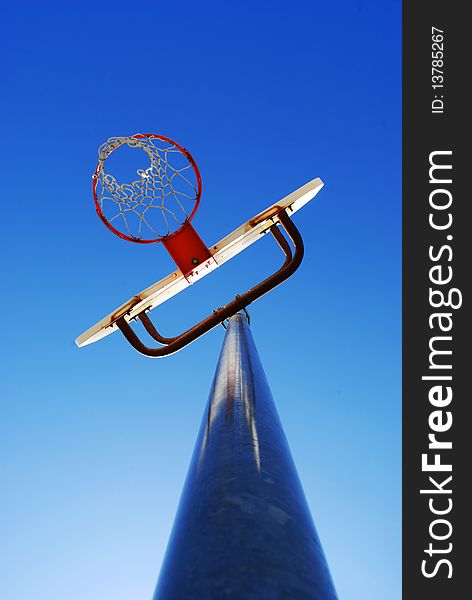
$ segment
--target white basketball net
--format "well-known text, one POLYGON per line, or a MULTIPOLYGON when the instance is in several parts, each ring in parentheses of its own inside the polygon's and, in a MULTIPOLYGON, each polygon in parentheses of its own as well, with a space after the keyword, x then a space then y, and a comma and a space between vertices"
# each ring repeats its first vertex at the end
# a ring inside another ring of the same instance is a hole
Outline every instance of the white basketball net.
POLYGON ((174 144, 156 137, 112 137, 99 148, 99 167, 97 173, 96 199, 106 221, 125 237, 136 241, 155 240, 175 232, 190 216, 198 199, 198 184, 195 170, 186 155, 174 144), (130 148, 143 150, 151 161, 147 168, 137 170, 138 178, 130 182, 120 182, 111 174, 106 171, 106 159, 123 144, 130 148))

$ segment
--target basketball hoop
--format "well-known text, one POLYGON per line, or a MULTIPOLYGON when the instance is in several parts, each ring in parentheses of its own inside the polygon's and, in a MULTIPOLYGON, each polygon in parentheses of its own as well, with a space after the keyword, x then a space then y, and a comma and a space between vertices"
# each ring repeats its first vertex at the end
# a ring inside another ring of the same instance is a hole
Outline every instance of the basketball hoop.
POLYGON ((190 223, 199 205, 201 194, 201 178, 197 165, 190 153, 176 142, 164 136, 153 134, 137 134, 132 136, 111 138, 99 148, 99 160, 93 178, 93 191, 96 210, 103 223, 116 235, 125 240, 142 244, 162 242, 184 276, 191 281, 201 276, 202 269, 217 268, 210 252, 190 223), (140 165, 147 168, 139 168, 131 181, 125 181, 117 174, 111 174, 107 161, 111 154, 120 149, 142 150, 140 165))
POLYGON ((93 178, 93 189, 96 211, 103 222, 114 234, 126 240, 141 244, 160 242, 178 233, 193 217, 199 205, 201 194, 201 179, 197 165, 189 152, 171 139, 155 134, 137 134, 129 137, 112 137, 99 148, 99 159, 93 178), (106 161, 119 149, 121 153, 125 149, 142 150, 142 168, 136 170, 137 177, 131 181, 122 181, 119 174, 112 174, 106 161))
POLYGON ((290 277, 300 265, 304 252, 302 238, 291 218, 294 213, 312 199, 323 186, 323 182, 316 178, 270 206, 208 248, 190 223, 200 203, 201 181, 199 170, 191 154, 184 148, 169 138, 154 134, 137 134, 129 137, 112 137, 99 148, 99 161, 93 176, 93 193, 96 210, 103 223, 116 235, 123 239, 142 244, 162 242, 179 269, 142 291, 81 335, 76 341, 79 347, 94 342, 119 329, 134 348, 148 357, 162 357, 176 352, 237 312, 246 310, 247 306, 290 277), (285 260, 279 269, 243 294, 238 294, 226 305, 213 310, 211 314, 183 333, 172 337, 165 337, 158 332, 146 313, 169 299, 232 258, 270 232, 283 254, 285 260), (149 335, 162 346, 156 348, 145 346, 128 323, 136 319, 140 320, 149 335), (127 155, 121 170, 113 159, 121 153, 127 155))

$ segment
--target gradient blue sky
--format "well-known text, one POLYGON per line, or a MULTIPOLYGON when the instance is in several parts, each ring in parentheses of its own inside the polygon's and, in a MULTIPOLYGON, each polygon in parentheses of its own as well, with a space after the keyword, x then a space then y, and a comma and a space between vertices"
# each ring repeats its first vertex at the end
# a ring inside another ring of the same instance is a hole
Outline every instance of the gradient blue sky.
MULTIPOLYGON (((2 72, 3 262, 2 417, 0 421, 0 597, 4 600, 134 600, 151 598, 224 334, 220 327, 178 354, 160 362, 137 356, 118 334, 80 351, 72 342, 78 334, 123 301, 173 269, 162 246, 139 247, 114 237, 95 216, 90 189, 98 145, 110 136, 154 131, 174 138, 193 152, 203 176, 203 200, 193 224, 210 244, 266 206, 318 175, 327 183, 314 202, 294 216, 306 242, 306 258, 294 278, 251 307, 252 328, 341 600, 398 600, 401 596, 400 266, 401 18, 399 1, 191 2, 24 2, 20 0, 3 9, 1 44, 4 61, 2 72)), ((169 336, 257 281, 279 262, 279 255, 268 238, 163 308, 159 322, 169 336)))

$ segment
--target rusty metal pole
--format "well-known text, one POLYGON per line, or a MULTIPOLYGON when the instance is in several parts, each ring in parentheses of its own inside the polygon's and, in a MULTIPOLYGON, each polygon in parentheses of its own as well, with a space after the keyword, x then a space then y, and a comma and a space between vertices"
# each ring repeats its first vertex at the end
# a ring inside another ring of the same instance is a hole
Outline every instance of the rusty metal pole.
POLYGON ((336 600, 337 596, 327 565, 272 397, 245 316, 239 313, 230 318, 212 387, 153 600, 277 600, 336 600))

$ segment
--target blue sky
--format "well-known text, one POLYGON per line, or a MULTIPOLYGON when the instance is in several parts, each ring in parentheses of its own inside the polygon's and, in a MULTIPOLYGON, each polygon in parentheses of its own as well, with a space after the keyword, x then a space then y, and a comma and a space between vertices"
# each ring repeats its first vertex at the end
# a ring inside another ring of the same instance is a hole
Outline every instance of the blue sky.
MULTIPOLYGON (((0 597, 4 600, 125 600, 151 597, 224 335, 220 327, 167 361, 150 361, 134 353, 118 334, 80 351, 73 342, 76 336, 123 301, 174 269, 162 246, 132 245, 113 236, 95 216, 90 188, 98 145, 111 136, 153 131, 172 137, 193 152, 203 178, 202 203, 193 224, 210 244, 270 204, 318 175, 327 183, 316 199, 294 217, 305 239, 306 257, 295 277, 251 307, 252 329, 340 597, 352 600, 398 600, 401 595, 401 486, 400 373, 401 17, 399 1, 290 2, 87 2, 80 2, 11 3, 2 19, 3 137, 2 151, 4 211, 2 243, 3 265, 2 418, 0 422, 0 597)), ((158 319, 164 334, 172 335, 258 281, 276 265, 280 256, 268 238, 164 307, 158 319)))

